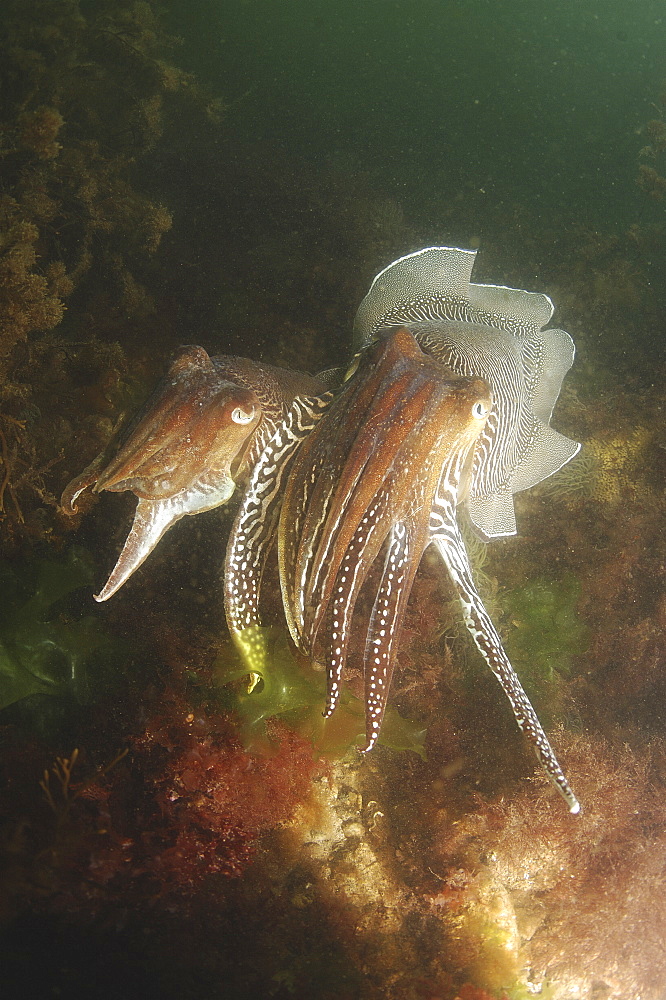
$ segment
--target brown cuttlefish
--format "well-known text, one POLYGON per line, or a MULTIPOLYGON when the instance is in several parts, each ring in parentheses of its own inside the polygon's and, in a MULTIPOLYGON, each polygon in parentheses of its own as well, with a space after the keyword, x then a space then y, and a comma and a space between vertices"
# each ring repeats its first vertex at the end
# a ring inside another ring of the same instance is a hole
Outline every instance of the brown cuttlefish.
POLYGON ((458 499, 466 494, 474 444, 484 427, 492 402, 490 390, 482 379, 457 376, 421 350, 408 330, 400 329, 382 337, 357 358, 355 369, 316 427, 303 438, 285 475, 285 461, 277 439, 270 441, 258 462, 230 535, 225 576, 228 622, 242 650, 245 630, 258 626, 258 586, 263 566, 251 558, 263 546, 246 526, 262 525, 262 537, 268 545, 274 519, 265 517, 277 491, 266 471, 281 469, 286 482, 281 503, 278 534, 280 576, 286 617, 293 640, 303 653, 327 665, 328 701, 325 715, 331 715, 338 701, 357 597, 374 561, 384 552, 384 566, 372 613, 362 627, 367 633, 364 661, 366 701, 366 751, 374 744, 380 729, 399 635, 414 577, 424 550, 431 542, 432 507, 445 509, 447 522, 454 519, 458 499))
POLYGON ((114 569, 95 599, 100 602, 109 599, 141 565, 166 532, 179 518, 209 510, 228 502, 238 483, 243 481, 295 397, 326 393, 326 388, 320 380, 308 374, 281 369, 242 358, 223 356, 211 358, 202 347, 184 347, 139 413, 129 425, 114 457, 106 463, 106 451, 65 488, 60 504, 67 513, 74 514, 78 497, 90 485, 96 493, 131 491, 139 498, 132 526, 114 569))
POLYGON ((256 463, 228 542, 225 578, 228 625, 251 670, 262 673, 266 655, 258 611, 261 579, 283 490, 278 529, 280 579, 286 617, 293 640, 302 652, 325 665, 328 679, 327 717, 337 705, 352 629, 361 629, 365 637, 363 660, 366 710, 366 752, 379 736, 403 620, 415 574, 424 551, 432 543, 442 555, 461 602, 469 631, 510 701, 518 725, 526 735, 548 775, 574 813, 580 808, 476 589, 456 514, 458 505, 467 498, 473 475, 475 451, 492 411, 493 395, 488 382, 477 375, 461 375, 422 350, 406 327, 382 332, 376 341, 358 356, 355 370, 327 410, 306 433, 299 434, 304 401, 297 401, 286 423, 279 426, 256 463), (384 560, 370 614, 355 613, 358 595, 376 561, 384 560))

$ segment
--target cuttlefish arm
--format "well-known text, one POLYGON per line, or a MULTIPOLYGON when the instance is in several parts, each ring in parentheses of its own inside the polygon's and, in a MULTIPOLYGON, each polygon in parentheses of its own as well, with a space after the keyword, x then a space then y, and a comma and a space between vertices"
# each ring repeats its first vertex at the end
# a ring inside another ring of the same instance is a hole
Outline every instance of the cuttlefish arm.
POLYGON ((363 663, 366 710, 366 752, 379 736, 400 633, 414 577, 422 554, 429 541, 429 515, 445 455, 456 455, 455 467, 461 475, 491 407, 488 387, 482 380, 456 377, 421 351, 409 331, 401 328, 382 338, 361 357, 355 374, 298 452, 289 474, 279 525, 279 562, 284 604, 294 637, 301 649, 325 663, 328 680, 327 716, 333 712, 338 700, 358 596, 376 559, 385 551, 381 576, 371 611, 358 626, 366 636, 363 663))
POLYGON ((232 467, 261 420, 262 410, 258 396, 252 389, 232 381, 224 367, 214 364, 202 348, 192 346, 181 353, 131 426, 115 457, 106 466, 102 456, 65 489, 61 502, 65 512, 74 513, 79 495, 90 485, 95 492, 131 490, 139 498, 131 530, 112 573, 95 600, 102 601, 112 596, 144 561, 170 527, 183 516, 209 510, 228 501, 235 488, 232 467))
POLYGON ((430 538, 443 559, 462 605, 466 625, 478 649, 503 689, 509 701, 518 726, 525 735, 550 780, 564 798, 571 813, 576 814, 580 811, 580 805, 562 770, 534 709, 504 649, 500 638, 475 586, 464 542, 455 517, 455 507, 443 481, 432 509, 430 521, 430 538))
POLYGON ((168 529, 184 516, 204 512, 227 502, 234 490, 234 481, 225 476, 218 483, 212 482, 209 489, 200 481, 191 488, 175 494, 162 500, 139 499, 131 528, 114 568, 104 586, 93 598, 100 603, 112 597, 129 578, 143 563, 157 545, 168 529))
POLYGON ((259 611, 260 589, 267 558, 272 544, 282 499, 282 489, 294 454, 325 412, 332 398, 331 391, 316 397, 296 397, 284 413, 255 462, 244 496, 231 530, 227 546, 224 577, 226 618, 230 633, 252 678, 265 673, 267 652, 259 611))

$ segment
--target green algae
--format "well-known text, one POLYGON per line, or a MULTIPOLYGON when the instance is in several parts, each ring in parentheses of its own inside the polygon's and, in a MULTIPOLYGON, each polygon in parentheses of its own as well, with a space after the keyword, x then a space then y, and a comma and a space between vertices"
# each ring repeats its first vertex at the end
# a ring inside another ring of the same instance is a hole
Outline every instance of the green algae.
POLYGON ((83 702, 90 700, 92 689, 89 667, 94 655, 110 642, 95 616, 79 618, 66 612, 64 606, 68 597, 81 588, 91 586, 93 579, 93 562, 88 553, 79 548, 72 548, 62 560, 41 559, 16 567, 6 561, 0 562, 0 588, 4 596, 0 613, 0 710, 33 695, 54 695, 68 694, 83 702))
MULTIPOLYGON (((248 670, 235 659, 231 660, 225 653, 219 656, 214 666, 217 684, 226 688, 230 707, 239 719, 241 737, 246 747, 265 741, 265 721, 279 717, 301 736, 310 741, 319 754, 333 758, 340 758, 351 748, 365 743, 365 709, 362 701, 346 691, 342 692, 338 706, 329 719, 323 717, 326 694, 326 673, 306 662, 297 662, 292 653, 284 632, 277 629, 265 629, 268 649, 267 665, 261 672, 259 682, 248 691, 248 670)), ((395 751, 411 750, 425 759, 425 727, 415 722, 405 720, 389 707, 386 711, 379 742, 395 751)))
POLYGON ((575 657, 586 653, 589 642, 589 630, 577 611, 581 590, 580 582, 571 574, 559 580, 540 578, 531 581, 504 594, 502 600, 508 630, 505 641, 506 650, 529 693, 547 706, 558 698, 559 685, 570 675, 575 657))

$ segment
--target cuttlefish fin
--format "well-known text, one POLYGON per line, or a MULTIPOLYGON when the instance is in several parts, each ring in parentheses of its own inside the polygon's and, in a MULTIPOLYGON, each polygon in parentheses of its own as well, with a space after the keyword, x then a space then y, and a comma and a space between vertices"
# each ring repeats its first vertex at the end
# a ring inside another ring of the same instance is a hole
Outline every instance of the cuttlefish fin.
POLYGON ((581 448, 580 444, 554 430, 546 424, 536 419, 534 429, 534 440, 530 453, 514 472, 511 478, 511 493, 516 493, 532 487, 555 473, 575 456, 581 448))
POLYGON ((532 406, 534 414, 547 425, 550 421, 554 407, 559 396, 564 378, 572 366, 575 355, 575 346, 570 335, 562 329, 555 328, 540 332, 534 339, 526 340, 523 345, 522 360, 528 384, 532 383, 532 406), (540 349, 536 352, 535 345, 540 349))
POLYGON ((509 486, 484 496, 469 497, 466 501, 469 516, 476 533, 485 541, 515 535, 517 531, 514 501, 514 494, 532 487, 555 473, 579 452, 581 445, 538 420, 534 419, 531 450, 513 473, 509 486))
POLYGON ((452 320, 483 323, 495 328, 509 331, 519 336, 538 331, 549 321, 553 313, 553 303, 547 295, 503 286, 472 283, 470 279, 477 252, 458 248, 434 246, 426 248, 400 258, 386 267, 376 276, 358 310, 354 324, 355 344, 368 344, 380 328, 427 321, 452 320))
POLYGON ((476 532, 485 542, 495 538, 515 535, 517 531, 513 494, 507 489, 496 491, 486 496, 476 497, 469 497, 466 501, 469 517, 476 532))
POLYGON ((524 689, 504 649, 500 638, 475 587, 464 543, 455 518, 449 517, 431 532, 431 540, 438 550, 447 568, 463 608, 466 625, 477 647, 501 685, 510 703, 519 728, 526 735, 547 775, 565 800, 571 813, 579 813, 580 806, 555 756, 554 752, 524 689))
MULTIPOLYGON (((317 397, 300 396, 295 398, 256 462, 242 502, 231 530, 227 547, 224 576, 225 590, 225 609, 229 631, 251 674, 262 674, 265 670, 267 652, 260 621, 259 604, 261 584, 266 562, 272 543, 282 500, 282 484, 296 450, 324 413, 333 397, 331 392, 317 397)), ((287 618, 292 636, 297 643, 293 622, 287 618)))
POLYGON ((184 516, 207 511, 226 502, 233 493, 235 485, 232 479, 225 475, 220 475, 213 480, 203 481, 168 498, 157 500, 139 499, 131 529, 116 564, 103 588, 95 597, 95 601, 102 602, 111 598, 142 564, 159 542, 169 528, 184 516))
POLYGON ((554 309, 552 301, 547 294, 491 284, 481 284, 470 282, 468 292, 469 305, 488 325, 516 333, 534 332, 541 329, 551 319, 554 309))

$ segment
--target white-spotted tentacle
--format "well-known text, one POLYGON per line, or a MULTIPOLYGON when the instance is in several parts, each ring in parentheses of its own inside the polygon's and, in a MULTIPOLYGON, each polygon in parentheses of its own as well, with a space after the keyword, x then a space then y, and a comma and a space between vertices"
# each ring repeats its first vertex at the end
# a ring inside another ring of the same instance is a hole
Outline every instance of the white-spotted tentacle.
POLYGON ((432 508, 430 523, 430 537, 442 556, 463 607, 466 625, 477 647, 501 685, 508 698, 519 727, 529 740, 549 778, 564 798, 571 813, 579 813, 580 806, 561 768, 533 707, 504 649, 500 638, 475 587, 464 543, 455 516, 455 501, 446 489, 446 476, 442 476, 438 493, 432 508))
POLYGON ((330 624, 330 641, 327 668, 327 702, 323 717, 329 717, 335 709, 339 699, 341 679, 346 661, 355 603, 369 566, 373 562, 378 547, 374 537, 378 527, 382 527, 381 540, 385 530, 381 512, 388 499, 385 490, 379 492, 358 527, 346 552, 335 582, 330 624), (372 556, 368 560, 368 549, 372 556))
POLYGON ((335 478, 328 452, 322 451, 312 456, 309 474, 302 480, 301 491, 289 511, 289 517, 281 530, 279 541, 280 549, 281 582, 285 596, 284 606, 292 637, 302 651, 308 654, 312 652, 312 646, 306 636, 306 608, 305 593, 315 552, 332 494, 335 478), (306 536, 310 542, 302 553, 300 549, 305 533, 303 529, 316 490, 323 494, 324 499, 319 524, 306 536), (300 575, 294 579, 294 566, 301 565, 300 575))
POLYGON ((412 538, 406 522, 397 522, 392 528, 381 582, 370 619, 364 661, 366 717, 366 744, 362 752, 370 751, 378 738, 385 710, 394 662, 394 647, 400 631, 399 624, 408 600, 414 573, 410 571, 410 562, 415 556, 412 547, 412 538))
POLYGON ((284 418, 268 441, 254 468, 245 495, 230 534, 225 563, 225 609, 229 630, 251 673, 261 673, 264 668, 266 651, 260 625, 259 602, 261 583, 268 553, 272 543, 281 503, 283 481, 296 449, 317 423, 332 399, 332 392, 318 397, 296 397, 285 413, 284 418))

